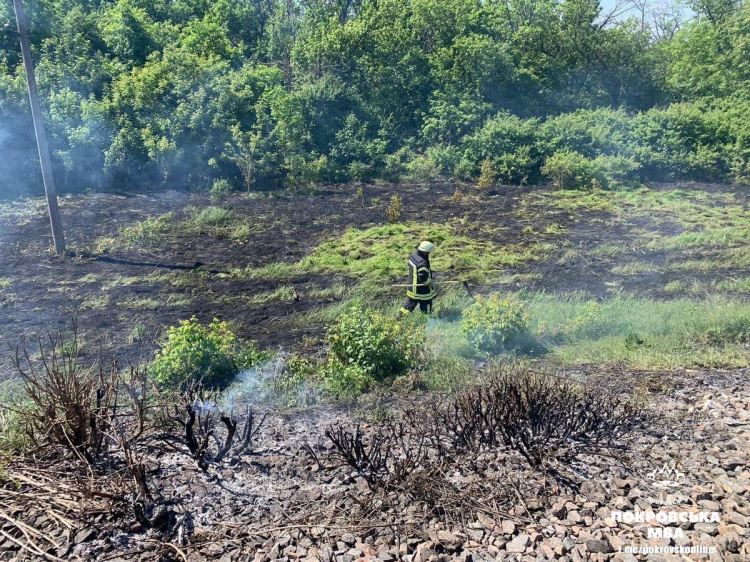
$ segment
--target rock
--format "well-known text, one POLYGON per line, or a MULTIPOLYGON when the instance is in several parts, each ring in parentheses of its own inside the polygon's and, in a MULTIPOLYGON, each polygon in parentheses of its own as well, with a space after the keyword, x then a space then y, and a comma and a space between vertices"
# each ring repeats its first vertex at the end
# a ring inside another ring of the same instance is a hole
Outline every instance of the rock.
POLYGON ((714 536, 719 533, 716 524, 712 523, 695 523, 694 528, 697 532, 698 531, 705 533, 709 535, 714 536))
POLYGON ((593 480, 585 480, 581 487, 581 493, 589 500, 595 501, 603 504, 606 500, 608 495, 607 491, 600 482, 593 480))
POLYGON ((436 554, 433 548, 434 544, 430 541, 426 542, 418 545, 415 553, 413 561, 416 562, 427 562, 428 559, 435 554, 436 554))
POLYGON ((539 548, 539 549, 546 559, 553 560, 557 558, 554 550, 546 543, 542 543, 539 548))
POLYGON ((453 550, 457 549, 463 542, 463 539, 456 534, 449 531, 442 530, 437 532, 436 537, 437 539, 436 543, 443 545, 446 549, 453 550))
POLYGON ((593 539, 586 541, 586 547, 589 552, 596 553, 608 554, 613 552, 613 548, 607 540, 597 539, 593 539))
POLYGON ((515 531, 515 524, 513 521, 507 520, 503 520, 501 525, 502 531, 504 534, 508 535, 512 535, 515 531))
POLYGON ((505 546, 506 550, 510 553, 521 553, 525 552, 526 548, 532 543, 528 534, 522 533, 509 542, 505 546))
POLYGON ((356 538, 353 534, 349 533, 344 533, 341 537, 341 541, 345 543, 346 545, 350 546, 354 546, 356 543, 356 538))
POLYGON ((211 543, 204 551, 208 556, 212 558, 216 558, 220 556, 224 553, 224 548, 220 545, 215 543, 211 543))
POLYGON ((568 512, 566 505, 564 500, 557 500, 553 505, 550 511, 551 515, 561 520, 565 518, 568 512))
POLYGON ((615 478, 613 481, 614 486, 619 489, 626 491, 633 487, 635 481, 626 479, 615 478))
POLYGON ((711 511, 717 511, 721 510, 721 503, 711 500, 702 500, 698 502, 698 505, 706 510, 711 511))
POLYGON ((89 541, 96 537, 96 531, 91 528, 87 528, 78 532, 75 537, 73 543, 78 544, 89 541))
POLYGON ((729 478, 725 477, 720 477, 716 479, 716 484, 720 486, 723 491, 729 494, 735 493, 736 494, 742 494, 745 492, 745 488, 743 486, 729 478))
POLYGON ((578 511, 569 511, 566 517, 566 521, 573 524, 579 523, 583 520, 582 519, 578 511))
POLYGON ((745 466, 747 460, 736 457, 730 457, 725 459, 724 459, 721 465, 722 468, 727 471, 735 471, 738 467, 741 468, 745 466))

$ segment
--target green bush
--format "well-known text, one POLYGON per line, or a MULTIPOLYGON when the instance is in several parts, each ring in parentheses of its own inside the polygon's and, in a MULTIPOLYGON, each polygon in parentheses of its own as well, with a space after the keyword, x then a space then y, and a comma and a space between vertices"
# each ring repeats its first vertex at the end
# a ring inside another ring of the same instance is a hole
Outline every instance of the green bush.
POLYGON ((563 189, 589 189, 594 187, 596 178, 596 166, 592 161, 574 150, 564 149, 556 152, 551 156, 546 159, 541 171, 547 177, 551 180, 556 187, 563 189))
POLYGON ((214 181, 210 190, 210 196, 211 200, 215 202, 223 199, 229 195, 233 191, 233 187, 229 181, 225 179, 218 179, 214 181))
POLYGON ((501 298, 497 293, 487 297, 477 296, 474 303, 464 311, 461 322, 461 330, 478 350, 489 352, 496 352, 511 348, 521 336, 525 336, 528 332, 529 322, 525 307, 521 302, 507 298, 501 298))
POLYGON ((374 377, 364 368, 356 363, 346 365, 335 359, 331 359, 326 362, 321 371, 323 383, 323 389, 326 394, 335 400, 341 400, 352 399, 369 390, 376 384, 374 377))
POLYGON ((319 396, 324 396, 334 400, 350 400, 371 389, 376 383, 375 379, 363 368, 356 364, 343 364, 338 358, 331 356, 323 360, 296 355, 292 355, 288 360, 281 374, 274 382, 274 391, 276 395, 285 399, 288 406, 305 406, 314 403, 319 396))
POLYGON ((539 174, 539 160, 538 151, 535 147, 529 146, 522 146, 512 153, 504 153, 499 155, 496 160, 496 165, 498 173, 498 180, 504 183, 525 185, 532 180, 537 179, 539 174))
POLYGON ((344 366, 356 365, 377 381, 403 374, 415 365, 425 340, 424 329, 415 323, 407 320, 400 322, 393 318, 367 310, 353 309, 339 317, 338 322, 328 329, 328 339, 332 355, 344 366))
POLYGON ((504 154, 511 154, 515 153, 525 146, 533 146, 538 142, 537 131, 540 122, 536 119, 524 120, 507 113, 500 113, 494 117, 488 119, 480 129, 474 133, 463 138, 461 144, 464 158, 473 164, 475 173, 479 172, 481 165, 487 158, 494 159, 504 154))
POLYGON ((596 178, 603 187, 616 187, 632 183, 637 176, 636 172, 640 169, 640 164, 632 158, 623 156, 611 156, 601 155, 593 160, 594 171, 596 178))
POLYGON ((242 342, 233 332, 227 323, 215 319, 207 326, 201 325, 197 319, 193 317, 168 329, 165 342, 157 353, 151 369, 151 373, 156 383, 162 386, 176 388, 188 381, 202 379, 206 387, 223 387, 230 383, 232 378, 242 370, 254 366, 267 359, 267 354, 258 350, 254 342, 242 342))

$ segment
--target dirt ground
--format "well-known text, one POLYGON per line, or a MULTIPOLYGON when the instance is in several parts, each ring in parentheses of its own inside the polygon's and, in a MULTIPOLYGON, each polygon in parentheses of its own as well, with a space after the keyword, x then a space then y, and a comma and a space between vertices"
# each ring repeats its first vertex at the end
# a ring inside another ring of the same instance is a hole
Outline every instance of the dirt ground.
MULTIPOLYGON (((336 297, 305 296, 337 283, 357 283, 343 272, 339 275, 300 275, 281 282, 269 279, 243 280, 222 275, 233 269, 299 261, 321 243, 336 237, 348 227, 364 228, 387 224, 384 205, 397 192, 404 200, 403 220, 421 223, 457 222, 471 239, 490 240, 502 246, 547 243, 549 250, 543 257, 497 273, 505 277, 520 273, 516 280, 497 287, 586 294, 598 299, 619 290, 640 296, 675 297, 661 293, 664 285, 685 275, 668 271, 618 275, 612 274, 613 259, 587 257, 586 253, 603 245, 637 240, 644 232, 666 235, 681 231, 675 225, 647 218, 617 219, 611 213, 583 207, 570 211, 543 204, 549 187, 500 187, 477 195, 471 186, 462 186, 467 195, 459 200, 453 198, 457 185, 449 184, 364 186, 359 199, 351 186, 253 197, 240 194, 221 204, 246 219, 251 232, 242 242, 188 232, 156 249, 141 247, 97 253, 90 251, 97 238, 116 237, 120 228, 172 211, 183 217, 185 206, 205 207, 211 204, 206 195, 171 192, 143 195, 94 194, 66 197, 60 202, 71 255, 61 259, 49 253, 49 226, 41 199, 3 207, 0 216, 0 279, 9 280, 11 286, 0 293, 0 346, 14 348, 35 333, 67 327, 75 316, 91 353, 103 337, 110 348, 131 360, 152 355, 155 341, 166 327, 194 315, 204 322, 216 318, 236 321, 242 336, 257 340, 265 348, 293 347, 305 335, 321 334, 322 326, 312 324, 296 326, 284 320, 337 301, 336 297), (162 273, 188 274, 198 273, 196 282, 179 285, 145 281, 134 284, 117 283, 119 279, 162 273), (243 298, 274 290, 282 285, 293 285, 304 297, 299 300, 277 300, 252 306, 243 298), (147 337, 132 338, 135 325, 147 337), (127 306, 134 298, 139 305, 127 306)), ((631 249, 638 259, 658 264, 666 259, 665 252, 636 246, 631 249)), ((748 271, 741 269, 694 273, 693 277, 706 280, 747 275, 748 271)), ((693 185, 686 188, 720 193, 732 188, 715 185, 693 185)), ((0 379, 13 371, 5 352, 0 357, 0 379)), ((401 289, 393 292, 394 307, 402 300, 401 289)), ((667 190, 676 186, 667 185, 654 187, 667 190)))

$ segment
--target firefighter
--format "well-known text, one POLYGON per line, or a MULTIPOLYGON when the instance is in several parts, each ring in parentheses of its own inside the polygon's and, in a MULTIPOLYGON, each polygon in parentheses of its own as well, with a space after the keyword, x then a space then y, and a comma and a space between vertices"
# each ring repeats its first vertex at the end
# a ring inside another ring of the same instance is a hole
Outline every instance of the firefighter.
POLYGON ((428 314, 432 312, 432 302, 437 294, 432 281, 432 274, 430 266, 430 254, 434 251, 435 245, 429 241, 422 241, 416 248, 414 253, 411 254, 408 261, 409 281, 409 285, 407 291, 407 298, 400 311, 404 315, 409 314, 419 305, 421 312, 428 314))

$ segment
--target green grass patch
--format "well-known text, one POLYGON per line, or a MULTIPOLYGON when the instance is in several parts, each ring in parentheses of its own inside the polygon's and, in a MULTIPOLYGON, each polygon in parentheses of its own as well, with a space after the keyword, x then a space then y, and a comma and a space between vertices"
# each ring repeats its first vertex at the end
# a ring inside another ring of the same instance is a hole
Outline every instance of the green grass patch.
POLYGON ((82 310, 102 310, 106 308, 110 305, 110 297, 105 294, 99 294, 97 295, 91 295, 85 298, 81 304, 79 308, 82 310))
POLYGON ((553 356, 565 364, 588 363, 623 363, 642 368, 709 367, 739 367, 750 361, 750 351, 745 347, 742 334, 750 331, 750 304, 742 300, 719 297, 702 300, 680 299, 661 301, 620 296, 600 303, 575 297, 566 298, 548 295, 536 295, 528 300, 531 331, 549 346, 553 356))
POLYGON ((601 259, 614 259, 631 253, 631 249, 627 246, 623 244, 603 244, 598 246, 589 252, 589 256, 601 259))
POLYGON ((402 277, 406 269, 406 260, 418 241, 424 239, 432 240, 438 246, 431 260, 433 270, 460 274, 470 280, 477 282, 486 280, 501 267, 522 264, 538 256, 537 248, 503 248, 491 242, 478 240, 456 233, 450 225, 404 223, 375 227, 364 230, 349 229, 339 238, 322 244, 299 263, 304 270, 326 273, 345 273, 358 277, 372 277, 387 278, 402 277))
POLYGON ((750 277, 741 277, 743 278, 725 279, 715 284, 716 289, 720 291, 727 292, 745 293, 750 292, 750 277))
MULTIPOLYGON (((165 302, 158 299, 147 297, 137 297, 123 300, 118 303, 118 306, 129 309, 136 310, 154 310, 160 307, 165 302)), ((183 294, 178 296, 182 298, 183 294)), ((188 299, 186 302, 190 302, 188 299)))

